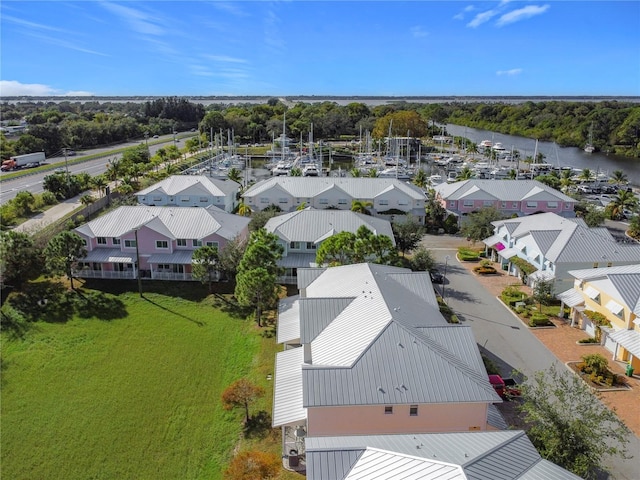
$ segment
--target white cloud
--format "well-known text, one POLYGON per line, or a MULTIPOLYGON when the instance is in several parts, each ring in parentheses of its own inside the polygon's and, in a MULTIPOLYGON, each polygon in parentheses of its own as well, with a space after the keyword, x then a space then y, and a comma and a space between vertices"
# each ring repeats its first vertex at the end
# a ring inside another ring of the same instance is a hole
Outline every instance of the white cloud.
POLYGON ((73 97, 82 96, 94 96, 94 94, 93 92, 83 91, 70 91, 63 95, 66 96, 75 96, 73 97))
POLYGON ((529 5, 520 9, 514 10, 501 16, 496 23, 497 26, 503 26, 509 24, 514 23, 518 21, 523 20, 542 14, 547 11, 551 6, 547 4, 542 6, 529 5))
POLYGON ((56 32, 69 33, 65 30, 60 28, 28 21, 15 17, 7 15, 3 15, 3 20, 12 23, 25 27, 37 30, 41 30, 54 31, 56 32))
POLYGON ((219 10, 236 16, 248 16, 248 13, 242 9, 238 7, 238 3, 227 2, 219 1, 209 3, 214 7, 219 10))
POLYGON ((475 10, 475 8, 473 5, 469 5, 466 7, 460 12, 452 17, 456 20, 463 20, 466 13, 471 12, 475 10))
POLYGON ((496 75, 501 76, 513 76, 521 74, 523 70, 520 68, 514 68, 516 69, 504 70, 500 70, 496 72, 496 75))
POLYGON ((500 12, 493 10, 489 10, 478 14, 467 24, 468 27, 475 28, 488 21, 500 12))
POLYGON ((422 26, 415 26, 410 29, 412 36, 416 38, 424 37, 428 36, 428 32, 424 30, 422 26))
POLYGON ((246 63, 248 62, 244 59, 221 55, 204 55, 204 57, 212 61, 224 63, 246 63))
POLYGON ((166 31, 157 23, 161 23, 158 19, 142 11, 119 4, 106 2, 101 4, 105 8, 129 24, 130 28, 136 32, 145 35, 163 35, 166 31))
POLYGON ((0 80, 0 97, 19 96, 90 96, 94 95, 93 93, 84 91, 74 91, 64 92, 48 85, 40 84, 27 84, 12 80, 0 80))

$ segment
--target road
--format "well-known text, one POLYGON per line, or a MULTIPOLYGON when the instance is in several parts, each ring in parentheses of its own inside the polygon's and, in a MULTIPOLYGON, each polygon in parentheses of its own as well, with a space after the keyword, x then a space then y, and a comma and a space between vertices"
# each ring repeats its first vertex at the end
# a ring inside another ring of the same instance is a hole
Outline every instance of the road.
MULTIPOLYGON (((75 161, 78 157, 96 154, 101 154, 105 156, 69 166, 69 172, 74 174, 85 172, 93 176, 100 174, 106 171, 108 161, 121 157, 122 153, 110 153, 117 149, 136 146, 140 145, 141 141, 138 140, 117 145, 84 151, 76 156, 67 158, 75 161)), ((19 177, 2 181, 0 185, 0 204, 3 204, 14 198, 19 191, 29 191, 33 194, 44 192, 43 183, 44 177, 53 173, 50 171, 29 173, 26 169, 25 174, 19 177)), ((174 140, 173 135, 165 135, 157 139, 150 139, 149 148, 150 154, 154 155, 159 148, 172 144, 174 140)), ((65 157, 47 158, 46 165, 58 167, 65 167, 65 157)), ((176 138, 179 147, 185 138, 194 134, 182 133, 176 138)))
MULTIPOLYGON (((515 369, 530 377, 534 372, 547 369, 554 364, 564 369, 553 353, 532 334, 520 321, 480 284, 468 270, 460 265, 456 259, 457 244, 466 245, 466 241, 452 237, 440 237, 426 236, 423 242, 432 253, 438 263, 439 271, 444 272, 446 262, 446 276, 444 285, 435 285, 439 292, 444 294, 446 302, 456 313, 462 324, 471 326, 481 351, 496 361, 502 373, 508 374, 515 369), (450 258, 445 262, 446 255, 450 258)), ((607 464, 615 480, 638 480, 640 476, 640 439, 630 433, 629 440, 629 452, 636 457, 628 460, 614 459, 607 464)))

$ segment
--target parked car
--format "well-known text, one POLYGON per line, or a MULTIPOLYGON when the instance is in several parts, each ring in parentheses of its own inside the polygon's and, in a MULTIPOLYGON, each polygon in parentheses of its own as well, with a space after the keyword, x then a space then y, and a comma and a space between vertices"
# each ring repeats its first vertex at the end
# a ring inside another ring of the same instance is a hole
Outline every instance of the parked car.
POLYGON ((436 270, 430 270, 430 275, 432 283, 443 284, 444 282, 444 277, 442 273, 436 270))
POLYGON ((521 391, 515 379, 511 378, 503 378, 499 375, 496 374, 488 375, 490 383, 496 392, 501 398, 505 399, 509 399, 513 397, 517 397, 521 396, 521 391))

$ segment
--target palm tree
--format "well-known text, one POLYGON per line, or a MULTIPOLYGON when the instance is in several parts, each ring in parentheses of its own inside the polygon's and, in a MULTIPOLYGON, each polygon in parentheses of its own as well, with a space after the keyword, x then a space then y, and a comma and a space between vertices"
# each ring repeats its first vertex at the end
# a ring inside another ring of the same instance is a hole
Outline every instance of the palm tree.
POLYGON ((573 179, 573 172, 570 170, 563 170, 560 179, 560 184, 562 188, 562 191, 567 191, 571 186, 575 184, 574 180, 573 179))
POLYGON ((514 180, 517 179, 517 171, 514 169, 510 169, 508 173, 508 179, 514 180))
POLYGON ((289 175, 295 177, 301 177, 303 173, 301 169, 299 167, 295 167, 291 169, 289 175))
POLYGON ((626 190, 619 190, 617 194, 613 198, 607 207, 612 219, 621 219, 624 215, 624 210, 632 210, 638 205, 638 201, 633 192, 626 190))
POLYGON ((478 148, 476 144, 472 142, 467 145, 467 152, 473 155, 477 153, 478 153, 478 148))
POLYGON ((578 179, 585 182, 589 182, 595 178, 595 176, 592 170, 588 168, 584 168, 578 177, 578 179))
POLYGON ((168 175, 174 175, 178 173, 179 171, 177 165, 169 163, 168 162, 165 166, 165 173, 168 175))
POLYGON ((375 168, 371 168, 369 171, 367 176, 370 178, 375 178, 378 176, 378 172, 375 168))
POLYGON ((116 158, 112 158, 107 165, 106 175, 109 180, 116 182, 116 186, 117 188, 119 178, 122 173, 122 164, 120 160, 116 158))
POLYGON ((296 209, 298 211, 299 211, 303 210, 307 208, 307 206, 306 202, 302 202, 296 209))
POLYGON ((412 183, 421 189, 425 189, 426 188, 428 179, 426 174, 424 170, 420 169, 419 169, 412 181, 412 183))
POLYGON ((459 173, 457 177, 456 178, 456 182, 459 181, 468 180, 473 177, 473 171, 467 166, 465 166, 459 173))
POLYGON ((361 173, 362 173, 359 169, 355 168, 352 168, 349 172, 352 177, 357 178, 361 177, 361 173))
POLYGON ((610 180, 609 178, 609 183, 620 184, 626 184, 628 183, 628 179, 626 174, 621 170, 615 170, 616 171, 613 171, 610 180))
POLYGON ((351 211, 364 214, 369 215, 371 214, 368 208, 369 207, 373 206, 373 203, 369 201, 357 200, 352 200, 351 211))
POLYGON ((227 177, 228 179, 233 181, 237 183, 242 183, 242 174, 240 170, 236 168, 231 168, 228 172, 227 177))
POLYGON ((102 175, 98 175, 91 178, 91 185, 96 189, 100 196, 102 196, 107 184, 105 177, 102 175))
POLYGON ((238 214, 241 216, 250 216, 252 212, 252 210, 248 205, 243 202, 241 202, 238 206, 238 214))

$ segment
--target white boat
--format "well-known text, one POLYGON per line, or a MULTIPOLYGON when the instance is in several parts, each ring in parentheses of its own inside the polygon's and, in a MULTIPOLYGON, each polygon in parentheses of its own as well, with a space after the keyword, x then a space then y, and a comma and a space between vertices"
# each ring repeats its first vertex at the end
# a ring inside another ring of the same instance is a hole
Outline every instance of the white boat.
POLYGON ((407 180, 411 179, 411 176, 407 170, 401 166, 391 166, 379 172, 377 176, 380 178, 394 178, 403 180, 407 180))
POLYGON ((593 145, 593 121, 590 126, 588 143, 585 145, 584 150, 587 153, 592 153, 595 151, 595 147, 593 145))
POLYGON ((278 176, 289 175, 293 166, 293 163, 289 161, 279 161, 276 165, 271 171, 272 176, 278 176))
POLYGON ((490 140, 482 140, 479 145, 478 143, 478 148, 482 150, 483 149, 488 148, 492 148, 493 144, 490 140))
POLYGON ((302 175, 305 176, 319 176, 319 171, 315 163, 309 163, 304 166, 302 171, 302 175))
POLYGON ((428 177, 428 183, 433 186, 439 185, 440 184, 444 181, 441 175, 437 174, 435 174, 428 177))

